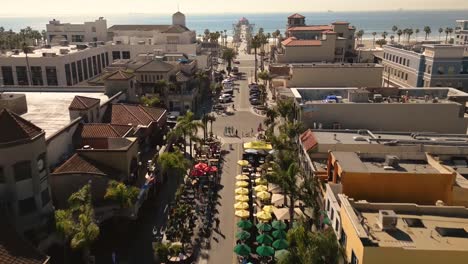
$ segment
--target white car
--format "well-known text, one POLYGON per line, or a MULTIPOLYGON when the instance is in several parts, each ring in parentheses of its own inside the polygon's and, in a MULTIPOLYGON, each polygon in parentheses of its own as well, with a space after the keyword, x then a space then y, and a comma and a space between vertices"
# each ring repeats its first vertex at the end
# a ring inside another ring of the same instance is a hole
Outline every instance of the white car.
POLYGON ((219 101, 222 103, 226 103, 232 101, 232 96, 229 94, 223 94, 219 97, 219 101))
POLYGON ((234 82, 232 80, 226 79, 222 81, 222 84, 231 84, 234 82))

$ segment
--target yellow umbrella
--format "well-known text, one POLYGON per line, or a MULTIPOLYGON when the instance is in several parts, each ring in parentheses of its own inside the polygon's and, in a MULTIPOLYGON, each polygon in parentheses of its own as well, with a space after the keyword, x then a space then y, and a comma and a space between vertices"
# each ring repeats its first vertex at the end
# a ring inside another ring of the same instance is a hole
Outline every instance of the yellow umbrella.
POLYGON ((235 200, 241 202, 245 202, 249 201, 249 197, 246 195, 236 195, 235 198, 235 200))
POLYGON ((246 175, 244 175, 240 174, 242 175, 237 175, 236 178, 236 180, 249 180, 250 178, 246 175))
POLYGON ((258 192, 256 195, 259 199, 264 200, 270 199, 271 198, 271 194, 269 192, 263 191, 262 192, 258 192))
POLYGON ((243 210, 236 210, 235 213, 236 216, 242 218, 248 218, 250 215, 249 211, 243 210))
POLYGON ((267 205, 263 206, 262 210, 271 214, 272 212, 273 214, 273 211, 277 209, 275 206, 271 205, 267 205))
POLYGON ((247 195, 249 192, 250 191, 246 188, 241 187, 236 189, 235 188, 235 193, 239 195, 247 195))
POLYGON ((236 163, 239 165, 242 166, 246 166, 250 163, 246 160, 240 160, 236 163))
POLYGON ((268 184, 267 180, 263 178, 257 178, 256 180, 255 178, 255 183, 258 184, 264 185, 268 184))
POLYGON ((236 209, 240 209, 244 210, 249 208, 249 204, 245 202, 238 202, 234 204, 234 208, 236 209))
POLYGON ((264 185, 258 185, 254 187, 254 190, 257 192, 263 192, 268 190, 268 187, 264 185))
POLYGON ((261 220, 262 221, 268 221, 272 219, 272 215, 270 213, 263 211, 261 211, 256 214, 257 219, 261 220))
POLYGON ((244 149, 248 149, 265 150, 272 150, 272 145, 267 143, 263 141, 255 141, 251 142, 248 142, 243 144, 244 149))
POLYGON ((244 181, 237 181, 236 184, 237 187, 246 187, 250 184, 248 182, 244 181))

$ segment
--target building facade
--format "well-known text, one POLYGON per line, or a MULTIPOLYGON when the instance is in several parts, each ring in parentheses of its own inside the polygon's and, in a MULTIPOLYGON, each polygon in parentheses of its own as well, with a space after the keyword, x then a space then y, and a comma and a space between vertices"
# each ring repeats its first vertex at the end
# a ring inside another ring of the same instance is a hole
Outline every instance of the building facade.
POLYGON ((107 21, 102 17, 94 21, 90 22, 85 22, 82 24, 78 24, 62 23, 59 21, 54 19, 46 25, 46 31, 47 41, 50 43, 57 43, 62 40, 66 40, 72 43, 92 42, 101 41, 108 41, 107 21))
POLYGON ((384 82, 393 86, 402 87, 451 87, 467 91, 468 89, 468 57, 464 55, 464 46, 447 44, 436 44, 432 45, 424 45, 416 47, 408 48, 398 45, 385 45, 382 63, 384 67, 384 82))
MULTIPOLYGON (((455 36, 455 42, 453 42, 457 45, 468 45, 468 20, 458 20, 456 21, 455 36)), ((467 48, 466 46, 465 51, 468 51, 468 47, 467 48)))
POLYGON ((14 113, 4 109, 0 111, 0 125, 2 128, 0 132, 0 209, 15 222, 16 228, 20 233, 34 243, 38 243, 48 237, 49 233, 53 230, 54 216, 54 210, 51 201, 49 183, 49 168, 47 160, 47 149, 44 131, 33 124, 14 113))

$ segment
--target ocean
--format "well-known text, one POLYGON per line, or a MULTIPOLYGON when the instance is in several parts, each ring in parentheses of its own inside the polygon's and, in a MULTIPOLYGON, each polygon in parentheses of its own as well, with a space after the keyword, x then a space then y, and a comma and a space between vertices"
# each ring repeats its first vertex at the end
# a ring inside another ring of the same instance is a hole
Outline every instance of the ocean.
MULTIPOLYGON (((422 30, 426 25, 431 27, 433 33, 430 35, 434 38, 438 36, 437 28, 455 27, 455 20, 460 19, 468 19, 468 10, 438 11, 402 11, 345 12, 298 12, 306 16, 306 24, 328 24, 334 21, 348 21, 357 28, 365 31, 364 38, 372 38, 371 32, 377 32, 378 38, 383 31, 387 31, 391 36, 392 32, 391 29, 393 25, 403 28, 419 28, 421 32, 417 38, 424 38, 424 33, 422 30)), ((206 28, 212 31, 220 31, 227 30, 228 35, 232 34, 233 24, 244 16, 252 23, 255 24, 255 29, 262 27, 265 32, 272 32, 278 29, 283 33, 287 22, 287 17, 291 13, 243 14, 205 14, 207 15, 186 13, 187 25, 190 29, 196 30, 197 34, 202 34, 206 28)), ((12 29, 16 31, 30 25, 33 29, 43 30, 48 21, 54 18, 63 22, 80 23, 97 19, 95 16, 84 15, 80 16, 74 15, 68 16, 34 17, 0 17, 0 26, 2 26, 7 30, 12 29)), ((171 23, 171 14, 164 15, 158 14, 153 15, 147 14, 114 14, 105 16, 109 26, 116 24, 167 24, 171 23)))

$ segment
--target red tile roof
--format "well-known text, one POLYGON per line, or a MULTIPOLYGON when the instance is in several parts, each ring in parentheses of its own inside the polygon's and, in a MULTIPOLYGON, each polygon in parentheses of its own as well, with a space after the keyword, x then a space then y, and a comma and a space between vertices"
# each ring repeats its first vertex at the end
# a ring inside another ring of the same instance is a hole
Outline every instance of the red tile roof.
POLYGON ((312 131, 310 129, 300 135, 300 139, 305 150, 308 151, 314 147, 318 145, 318 143, 312 131))
POLYGON ((321 41, 319 40, 299 40, 294 37, 291 37, 287 39, 283 41, 282 40, 282 45, 285 46, 289 47, 292 46, 319 46, 321 45, 321 41))
POLYGON ((108 75, 103 79, 108 80, 128 80, 135 76, 134 75, 134 74, 126 72, 121 70, 118 70, 108 75))
POLYGON ((288 18, 304 18, 306 17, 297 13, 294 14, 289 16, 288 18))
POLYGON ((157 122, 165 115, 166 111, 165 109, 153 107, 147 107, 139 105, 117 104, 113 104, 111 110, 111 124, 126 125, 139 126, 137 125, 148 126, 153 122, 157 122))
POLYGON ((80 130, 80 134, 81 138, 106 138, 119 137, 123 137, 131 131, 132 127, 128 125, 122 125, 103 123, 89 123, 87 124, 83 124, 80 130))
POLYGON ((60 166, 53 171, 53 175, 66 174, 91 174, 107 176, 115 176, 113 171, 116 171, 106 166, 102 165, 82 156, 83 155, 75 154, 71 157, 60 166))
POLYGON ((34 138, 39 135, 43 133, 43 130, 36 126, 32 123, 24 119, 18 115, 6 109, 2 109, 0 112, 0 144, 5 143, 9 143, 24 140, 28 140, 34 138))
POLYGON ((321 33, 326 34, 338 34, 332 30, 326 30, 328 31, 324 31, 321 33))
POLYGON ((75 96, 69 107, 69 110, 86 110, 91 108, 97 104, 101 103, 100 102, 100 99, 93 98, 89 97, 79 96, 75 96))
POLYGON ((44 264, 49 263, 49 257, 41 253, 32 245, 29 242, 24 240, 16 231, 14 227, 6 220, 4 215, 0 215, 0 263, 11 264, 44 264))
POLYGON ((288 28, 288 31, 320 31, 333 30, 333 27, 329 25, 312 25, 308 26, 300 26, 288 28))

